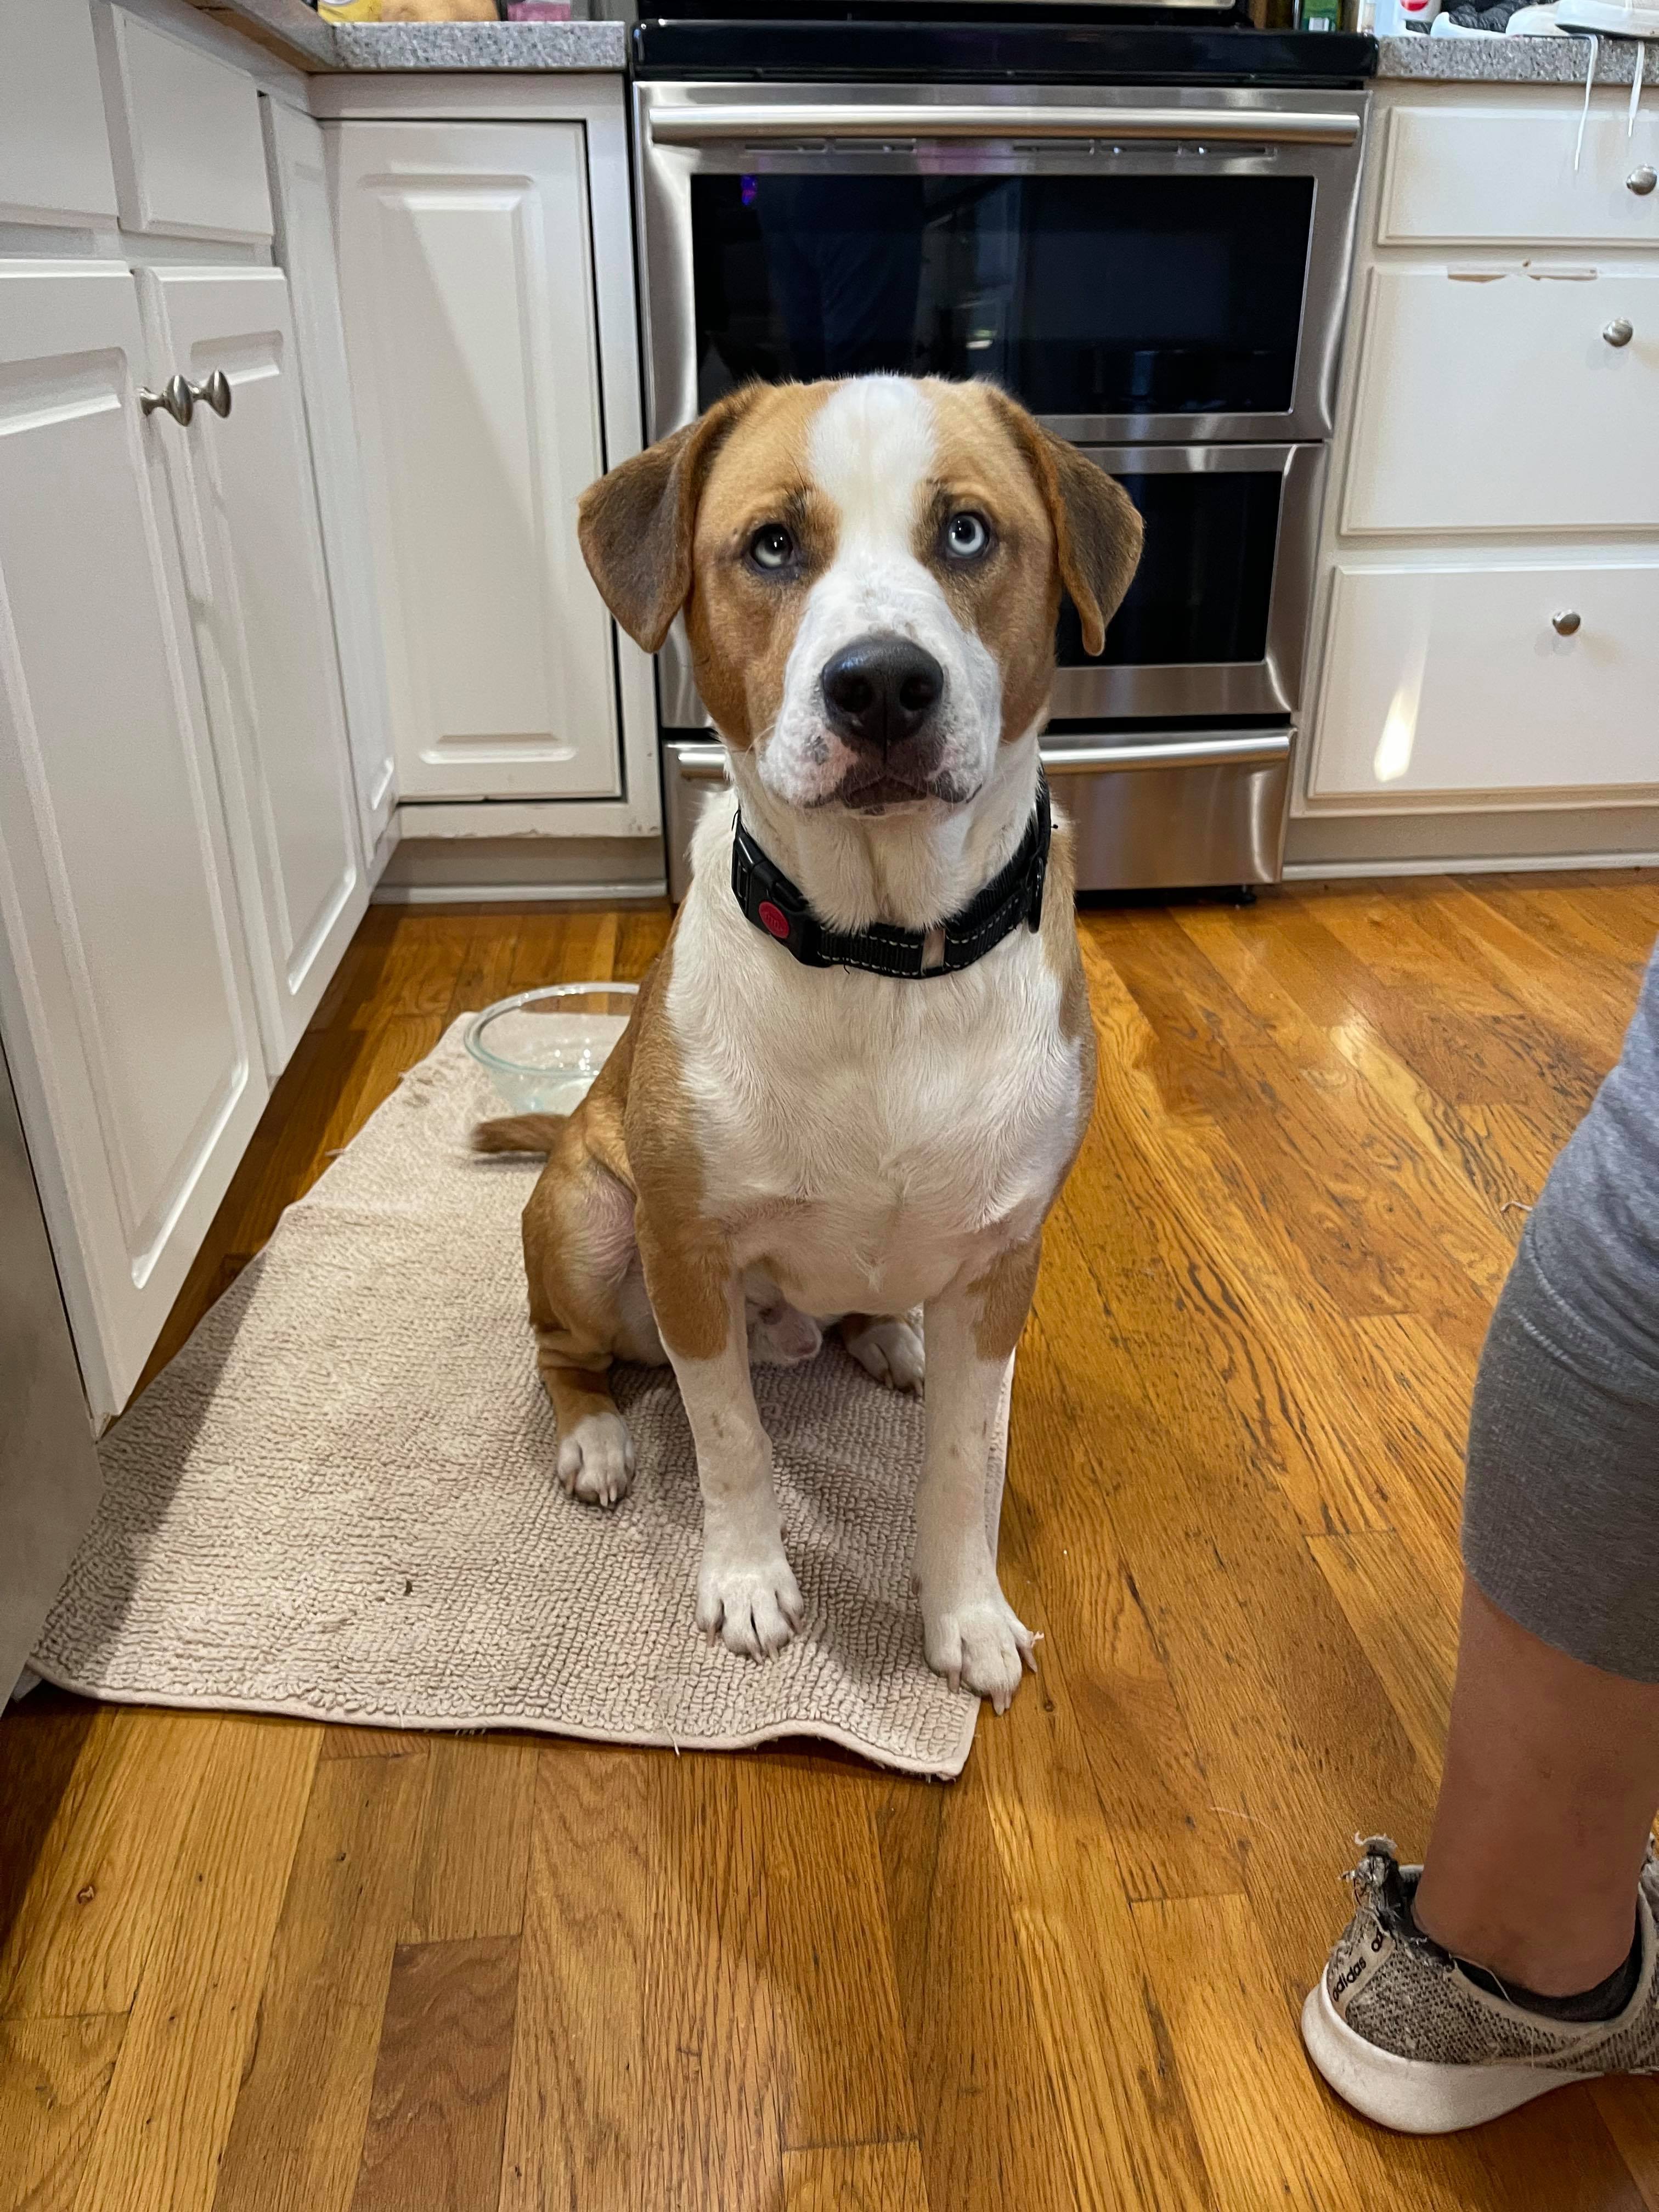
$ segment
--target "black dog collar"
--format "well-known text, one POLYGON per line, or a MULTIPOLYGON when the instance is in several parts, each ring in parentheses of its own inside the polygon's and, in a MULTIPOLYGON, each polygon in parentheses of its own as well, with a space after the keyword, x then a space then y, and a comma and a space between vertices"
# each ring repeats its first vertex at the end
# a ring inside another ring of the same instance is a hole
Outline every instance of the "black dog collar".
POLYGON ((1046 779, 1039 777, 1035 811, 1020 845, 1010 860, 963 910, 943 924, 943 957, 924 966, 924 956, 931 933, 878 923, 861 932, 839 933, 827 929, 811 912, 804 894, 763 852, 737 817, 732 848, 732 889, 745 916, 805 966, 854 968, 897 979, 917 979, 957 972, 979 960, 1023 922, 1033 931, 1039 927, 1051 836, 1051 810, 1046 779))

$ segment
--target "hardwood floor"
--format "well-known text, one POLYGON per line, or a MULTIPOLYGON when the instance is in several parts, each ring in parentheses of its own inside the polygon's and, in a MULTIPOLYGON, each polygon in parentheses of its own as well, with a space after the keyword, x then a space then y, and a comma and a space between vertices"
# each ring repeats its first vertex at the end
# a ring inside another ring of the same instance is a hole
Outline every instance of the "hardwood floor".
MULTIPOLYGON (((1425 1838, 1453 1666, 1461 1442, 1474 1358, 1528 1204, 1615 1053, 1659 920, 1659 884, 1632 876, 1428 880, 1271 895, 1249 911, 1204 904, 1095 910, 1079 920, 1103 1052, 1097 1121, 1053 1224, 1017 1378, 1002 1565, 1012 1601, 1044 1634, 1041 1670, 1002 1721, 986 1715, 964 1778, 942 1788, 811 1749, 684 1758, 515 1737, 431 1738, 233 1717, 96 1708, 44 1691, 0 1722, 0 2212, 1632 2212, 1659 2208, 1659 2084, 1568 2088, 1469 2137, 1415 2142, 1373 2131, 1326 2095, 1302 2057, 1296 2012, 1342 1918, 1355 1830, 1425 1838)), ((156 1356, 166 1358, 315 1176, 456 1014, 532 981, 640 974, 666 934, 665 911, 373 910, 273 1101, 156 1356)))

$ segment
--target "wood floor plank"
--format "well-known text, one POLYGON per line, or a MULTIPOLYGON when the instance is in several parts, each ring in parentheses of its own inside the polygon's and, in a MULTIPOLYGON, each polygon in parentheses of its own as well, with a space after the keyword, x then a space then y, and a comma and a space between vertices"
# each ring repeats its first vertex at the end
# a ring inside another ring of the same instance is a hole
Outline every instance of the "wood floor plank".
MULTIPOLYGON (((1070 1699, 1070 1668, 1062 1655, 1051 1651, 1036 1696, 1022 1695, 999 1725, 983 1729, 977 1750, 995 1843, 1031 1998, 1034 2028, 1056 2104, 1066 2161, 1081 2205, 1155 2205, 1176 2212, 1202 2212, 1212 2194, 1180 2075, 1137 1949, 1118 1844, 1118 1808, 1098 1790, 1070 1699), (1080 1947, 1076 1931, 1087 1928, 1091 1941, 1080 1947)), ((1016 1607, 1030 1599, 1005 1567, 1016 1607)))
POLYGON ((913 2141, 851 2147, 822 2146, 787 2153, 783 2161, 782 2212, 929 2212, 918 2146, 913 2141))
POLYGON ((197 1791, 175 1854, 151 1894, 139 1901, 150 1935, 131 2018, 77 2197, 77 2212, 208 2212, 256 2023, 258 1999, 316 1764, 318 1729, 295 1723, 214 1716, 198 1749, 197 1791))
POLYGON ((373 987, 356 994, 351 1006, 339 1018, 354 1025, 368 1025, 390 1009, 399 1018, 428 1018, 439 1021, 447 1013, 460 971, 474 938, 475 912, 469 907, 371 907, 365 927, 371 933, 372 957, 364 978, 373 987))
POLYGON ((419 1854, 403 1941, 416 1943, 520 1933, 522 1927, 537 1773, 538 1747, 520 1740, 446 1736, 431 1737, 426 1754, 426 1796, 420 1820, 419 1854))
POLYGON ((1455 1554, 1447 1549, 1439 1578, 1425 1573, 1424 1565, 1395 1532, 1308 1538, 1309 1550, 1352 1627, 1426 1775, 1437 1775, 1444 1747, 1455 1662, 1461 1579, 1455 1554))
POLYGON ((505 2124, 517 1996, 519 1937, 511 1936, 399 1947, 394 1955, 352 2212, 495 2212, 501 2191, 505 2124))
POLYGON ((775 2001, 767 1940, 764 1823, 775 1814, 759 1785, 759 1764, 703 1754, 681 1759, 665 1779, 653 1840, 655 1880, 643 1993, 644 2042, 640 2202, 672 2212, 759 2212, 776 2201, 781 2187, 784 2025, 775 2001))
POLYGON ((434 1740, 430 1735, 391 1728, 325 1723, 319 1754, 319 1764, 343 1759, 415 1757, 423 1761, 429 1744, 434 1740))
POLYGON ((208 1726, 190 1715, 124 1709, 100 1711, 77 1762, 74 1786, 39 1848, 0 1959, 0 2015, 15 2018, 127 2012, 131 2008, 157 1928, 156 1899, 165 1888, 198 1798, 208 1726))
POLYGON ((1101 1821, 1126 1895, 1134 1898, 1236 1892, 1242 1881, 1167 1672, 1107 1513, 1102 1510, 1088 1441, 1070 1416, 1051 1341, 1052 1320, 1046 1309, 1025 1334, 1016 1374, 1001 1558, 1005 1585, 1022 1618, 1048 1632, 1040 1655, 1041 1705, 1059 1705, 1086 1759, 1101 1821), (1073 1601, 1059 1632, 1050 1608, 1050 1593, 1063 1588, 1073 1601))
POLYGON ((1187 2096, 1217 2203, 1231 2212, 1256 2212, 1256 2208, 1293 2206, 1313 2212, 1349 2204, 1351 2186, 1323 2101, 1267 1966, 1262 1941, 1249 1902, 1241 1897, 1146 1902, 1133 1908, 1136 1937, 1187 2096))
POLYGON ((669 1779, 659 1755, 569 1743, 547 1746, 538 1759, 500 2205, 501 2212, 635 2212, 644 2202, 646 1945, 653 1916, 652 1835, 660 1787, 669 1779))
POLYGON ((958 2212, 1004 2212, 1011 2202, 1043 2206, 1045 2212, 1079 2212, 1085 2202, 1067 2155, 1056 2083, 1049 2072, 997 1846, 989 1796, 974 1763, 949 1792, 901 1779, 889 1784, 878 1824, 887 1902, 928 2203, 958 2212))
POLYGON ((252 2056, 238 2094, 213 2202, 214 2212, 348 2212, 362 2154, 393 1951, 409 1905, 423 1791, 422 1762, 407 1759, 319 1761, 310 1792, 258 2007, 252 2056))
POLYGON ((1617 2077, 1596 2083, 1590 2093, 1600 2116, 1639 2193, 1646 2212, 1659 2212, 1659 2082, 1651 2078, 1617 2077))
POLYGON ((0 2021, 0 2207, 6 2212, 70 2212, 127 2024, 124 2014, 0 2021))

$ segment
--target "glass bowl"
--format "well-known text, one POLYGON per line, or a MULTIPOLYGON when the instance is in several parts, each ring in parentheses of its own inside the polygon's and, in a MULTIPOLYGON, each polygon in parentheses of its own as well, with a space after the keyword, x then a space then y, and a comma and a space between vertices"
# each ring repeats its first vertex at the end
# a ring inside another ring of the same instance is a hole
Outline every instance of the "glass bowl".
POLYGON ((637 985, 620 983, 576 982, 528 990, 496 1002, 476 1017, 464 1037, 468 1052, 489 1073, 499 1098, 514 1112, 569 1113, 584 1097, 625 1028, 637 995, 637 985))

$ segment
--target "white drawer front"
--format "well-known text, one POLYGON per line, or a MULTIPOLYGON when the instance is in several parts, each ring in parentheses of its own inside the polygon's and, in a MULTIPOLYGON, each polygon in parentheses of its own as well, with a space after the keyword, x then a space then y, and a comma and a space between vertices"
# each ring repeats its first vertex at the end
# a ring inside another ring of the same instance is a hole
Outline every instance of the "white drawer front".
POLYGON ((1560 532, 1659 526, 1659 270, 1609 265, 1577 278, 1510 270, 1481 279, 1439 269, 1375 269, 1371 273, 1342 526, 1350 533, 1436 531, 1560 532), (1608 342, 1623 322, 1632 334, 1622 346, 1608 342))
POLYGON ((113 222, 116 201, 91 19, 86 0, 0 0, 0 221, 113 222))
POLYGON ((1586 128, 1582 161, 1576 175, 1573 165, 1580 111, 1577 100, 1546 109, 1478 106, 1406 106, 1390 116, 1379 214, 1378 242, 1659 243, 1659 191, 1632 191, 1627 180, 1659 167, 1659 116, 1648 107, 1628 139, 1623 104, 1594 112, 1586 128))
POLYGON ((1659 559, 1601 566, 1336 568, 1310 789, 1313 797, 1375 798, 1382 807, 1422 795, 1521 796, 1659 787, 1659 559), (1554 618, 1578 616, 1578 628, 1559 635, 1554 618))
POLYGON ((133 232, 257 240, 269 240, 273 229, 257 88, 252 77, 102 0, 98 0, 97 23, 111 126, 111 144, 123 226, 133 232))

